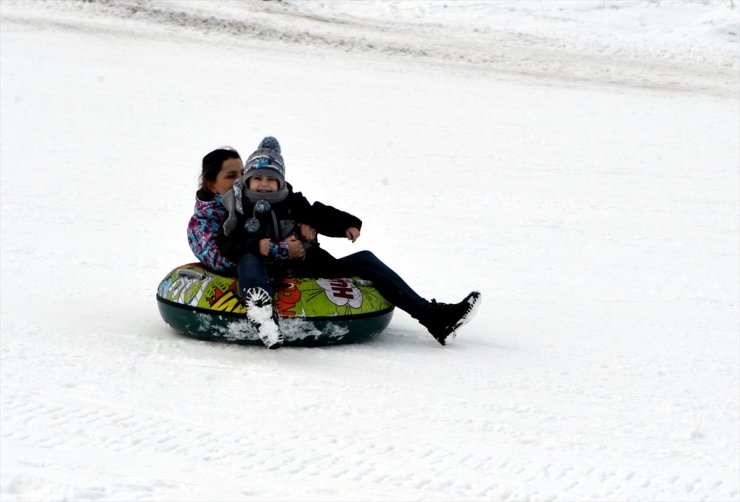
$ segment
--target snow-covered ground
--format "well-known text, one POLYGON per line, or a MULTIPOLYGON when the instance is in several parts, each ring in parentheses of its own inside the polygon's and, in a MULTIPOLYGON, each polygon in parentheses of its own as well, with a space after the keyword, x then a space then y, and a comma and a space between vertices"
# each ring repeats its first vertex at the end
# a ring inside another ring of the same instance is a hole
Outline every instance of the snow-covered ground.
POLYGON ((538 1, 276 2, 144 1, 40 2, 4 0, 0 3, 0 349, 0 499, 7 500, 740 500, 740 117, 738 7, 735 1, 538 1), (388 330, 364 345, 274 350, 195 341, 175 335, 160 319, 154 297, 159 280, 174 266, 194 260, 184 238, 203 154, 228 143, 247 155, 267 133, 281 139, 290 181, 308 196, 359 215, 365 223, 357 244, 323 238, 324 246, 337 255, 368 248, 394 267, 424 296, 455 302, 473 288, 485 293, 479 315, 444 349, 413 320, 399 311, 388 330))

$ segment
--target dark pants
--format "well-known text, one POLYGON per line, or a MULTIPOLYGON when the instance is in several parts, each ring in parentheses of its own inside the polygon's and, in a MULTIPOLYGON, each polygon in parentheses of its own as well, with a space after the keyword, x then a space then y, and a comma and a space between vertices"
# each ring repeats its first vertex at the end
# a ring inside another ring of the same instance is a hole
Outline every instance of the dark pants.
POLYGON ((271 296, 275 293, 270 278, 277 283, 285 277, 334 278, 358 276, 363 279, 372 281, 374 287, 392 304, 416 319, 428 301, 420 296, 397 274, 370 251, 361 251, 338 259, 317 246, 309 249, 303 262, 290 261, 287 268, 273 265, 268 268, 259 256, 244 255, 238 265, 238 274, 241 293, 252 287, 264 288, 271 296))
POLYGON ((420 296, 396 273, 370 251, 362 251, 337 259, 343 273, 340 275, 357 276, 372 281, 375 288, 392 304, 411 315, 412 317, 417 318, 422 308, 429 302, 420 296))
POLYGON ((294 277, 329 278, 334 278, 358 276, 363 279, 372 281, 374 286, 390 303, 417 319, 422 308, 429 302, 420 296, 397 274, 370 251, 361 251, 338 259, 317 246, 308 249, 304 262, 291 263, 291 270, 288 274, 294 277))

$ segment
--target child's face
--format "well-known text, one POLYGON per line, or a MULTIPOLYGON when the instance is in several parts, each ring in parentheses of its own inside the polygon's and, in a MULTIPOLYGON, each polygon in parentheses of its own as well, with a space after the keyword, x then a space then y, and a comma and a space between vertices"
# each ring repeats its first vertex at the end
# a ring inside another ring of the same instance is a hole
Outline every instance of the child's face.
POLYGON ((232 188, 235 181, 243 175, 243 164, 241 159, 235 158, 233 159, 229 159, 224 161, 215 181, 208 183, 208 188, 213 192, 222 195, 232 188))
POLYGON ((279 189, 279 183, 277 178, 271 176, 265 175, 258 175, 250 178, 248 187, 251 191, 264 193, 275 192, 279 189))

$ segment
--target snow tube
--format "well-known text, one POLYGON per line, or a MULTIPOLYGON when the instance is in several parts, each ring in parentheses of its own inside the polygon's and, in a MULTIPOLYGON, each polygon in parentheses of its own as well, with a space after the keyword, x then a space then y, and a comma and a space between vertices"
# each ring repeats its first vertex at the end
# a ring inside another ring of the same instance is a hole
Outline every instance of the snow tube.
MULTIPOLYGON (((394 308, 369 282, 356 278, 327 279, 289 278, 276 291, 274 300, 280 316, 280 323, 286 346, 314 346, 361 342, 369 339, 384 330, 390 322, 394 308)), ((202 340, 223 341, 245 344, 262 344, 256 332, 246 320, 246 309, 238 294, 238 278, 215 275, 198 263, 176 267, 160 282, 156 296, 160 313, 165 322, 181 334, 202 340)))

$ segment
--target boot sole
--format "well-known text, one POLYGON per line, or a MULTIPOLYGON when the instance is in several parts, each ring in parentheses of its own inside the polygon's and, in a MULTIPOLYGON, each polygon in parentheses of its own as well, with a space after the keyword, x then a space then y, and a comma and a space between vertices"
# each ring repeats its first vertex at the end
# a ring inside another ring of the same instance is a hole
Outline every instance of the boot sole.
POLYGON ((480 292, 471 292, 466 298, 466 299, 470 305, 467 311, 453 327, 451 332, 445 340, 445 344, 456 337, 456 331, 468 323, 475 315, 480 305, 482 296, 480 292))

